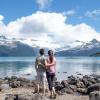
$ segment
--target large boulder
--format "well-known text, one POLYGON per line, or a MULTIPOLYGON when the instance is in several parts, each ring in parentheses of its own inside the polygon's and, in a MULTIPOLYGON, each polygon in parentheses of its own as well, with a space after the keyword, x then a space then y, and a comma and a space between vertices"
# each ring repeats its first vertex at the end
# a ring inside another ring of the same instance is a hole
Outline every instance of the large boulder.
POLYGON ((76 88, 85 88, 85 86, 83 82, 82 81, 78 81, 80 82, 77 82, 76 86, 78 87, 76 88))
POLYGON ((89 96, 89 100, 100 100, 100 91, 93 91, 95 92, 91 92, 89 96))
POLYGON ((67 80, 64 80, 60 83, 65 87, 69 86, 68 85, 68 84, 67 80))
POLYGON ((75 78, 72 74, 71 76, 68 76, 68 83, 71 85, 76 85, 77 83, 77 81, 76 76, 75 78))
POLYGON ((12 88, 16 88, 20 87, 20 81, 12 81, 10 84, 10 85, 12 88))
POLYGON ((97 79, 91 76, 89 76, 85 75, 85 77, 84 75, 82 80, 85 86, 87 87, 93 85, 91 84, 96 84, 97 83, 97 79))
POLYGON ((77 88, 77 92, 81 93, 82 94, 87 94, 87 89, 85 88, 77 88))
POLYGON ((87 87, 91 85, 92 85, 92 81, 91 83, 87 78, 83 78, 82 80, 85 86, 87 87))
POLYGON ((33 86, 33 83, 28 79, 20 77, 19 79, 18 77, 18 81, 20 81, 20 86, 25 87, 33 86))
POLYGON ((97 84, 94 84, 88 87, 88 94, 91 92, 96 91, 100 91, 100 83, 95 83, 97 84))
POLYGON ((18 80, 19 81, 27 83, 31 82, 29 81, 31 80, 21 77, 19 77, 18 80))
POLYGON ((69 85, 70 89, 74 92, 78 91, 77 90, 77 89, 76 85, 69 85))
POLYGON ((65 93, 72 94, 73 94, 73 90, 69 87, 64 87, 66 88, 63 88, 59 91, 63 94, 67 94, 65 93))
POLYGON ((63 88, 65 87, 58 81, 54 83, 54 88, 55 86, 56 91, 59 91, 63 88))

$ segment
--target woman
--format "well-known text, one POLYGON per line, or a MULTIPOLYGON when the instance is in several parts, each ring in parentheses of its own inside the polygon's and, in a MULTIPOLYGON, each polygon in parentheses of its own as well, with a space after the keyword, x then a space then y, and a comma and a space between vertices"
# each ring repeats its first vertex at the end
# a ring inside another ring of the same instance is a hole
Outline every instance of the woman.
POLYGON ((46 61, 45 62, 46 70, 46 74, 49 87, 50 93, 51 94, 50 97, 52 98, 56 98, 56 94, 53 82, 54 80, 56 69, 56 60, 54 56, 54 54, 52 50, 49 50, 48 53, 48 57, 46 61))

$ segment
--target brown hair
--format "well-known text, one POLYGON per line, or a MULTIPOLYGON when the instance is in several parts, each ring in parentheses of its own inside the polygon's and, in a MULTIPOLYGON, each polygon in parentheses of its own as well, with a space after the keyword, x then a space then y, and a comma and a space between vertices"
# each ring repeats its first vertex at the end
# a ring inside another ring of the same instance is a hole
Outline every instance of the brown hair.
POLYGON ((53 51, 51 50, 49 50, 48 53, 50 61, 51 64, 53 61, 53 51))

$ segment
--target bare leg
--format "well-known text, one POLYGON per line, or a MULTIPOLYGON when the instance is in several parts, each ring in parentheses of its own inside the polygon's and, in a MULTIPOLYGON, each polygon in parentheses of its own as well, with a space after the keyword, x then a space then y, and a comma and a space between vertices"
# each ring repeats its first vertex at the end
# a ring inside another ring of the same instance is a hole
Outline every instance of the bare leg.
POLYGON ((51 89, 50 94, 51 99, 53 96, 53 91, 51 89))
POLYGON ((56 88, 52 87, 53 93, 56 94, 55 89, 56 88))
POLYGON ((46 95, 46 91, 45 93, 46 89, 46 73, 44 73, 42 77, 42 79, 43 91, 44 97, 46 95))
POLYGON ((54 98, 56 98, 56 94, 57 95, 55 91, 55 88, 53 86, 52 89, 54 98))
POLYGON ((43 84, 43 93, 45 96, 45 91, 46 87, 45 86, 45 81, 43 84))
POLYGON ((39 93, 39 84, 37 84, 37 93, 39 93))

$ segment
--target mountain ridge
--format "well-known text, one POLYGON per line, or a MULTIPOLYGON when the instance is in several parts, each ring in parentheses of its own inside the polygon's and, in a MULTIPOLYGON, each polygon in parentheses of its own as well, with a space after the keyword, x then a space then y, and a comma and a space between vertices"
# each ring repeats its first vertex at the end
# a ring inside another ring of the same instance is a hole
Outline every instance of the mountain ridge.
MULTIPOLYGON (((58 51, 56 54, 58 56, 89 56, 96 53, 96 52, 100 52, 100 42, 95 39, 91 40, 90 42, 86 43, 83 42, 83 44, 73 47, 67 50, 58 51)), ((79 42, 79 41, 78 40, 78 42, 79 42)))
MULTIPOLYGON (((23 38, 19 39, 14 38, 10 39, 2 35, 1 37, 0 35, 0 55, 1 57, 5 56, 9 57, 7 56, 35 56, 37 55, 39 50, 41 47, 41 43, 44 43, 40 41, 39 41, 35 39, 35 40, 33 39, 29 40, 29 41, 23 38), (27 43, 29 42, 30 44, 27 43)), ((56 56, 89 56, 94 54, 98 52, 100 52, 100 41, 99 41, 95 39, 91 40, 91 41, 86 43, 86 42, 81 41, 77 40, 74 42, 72 42, 68 44, 66 43, 68 45, 58 48, 54 48, 56 56)), ((48 49, 52 49, 47 45, 48 46, 47 48, 45 44, 43 48, 45 48, 47 53, 48 49)))
POLYGON ((36 55, 35 50, 36 49, 26 44, 22 43, 19 41, 15 40, 11 40, 7 38, 4 38, 0 37, 0 56, 2 57, 15 56, 35 56, 36 55))

